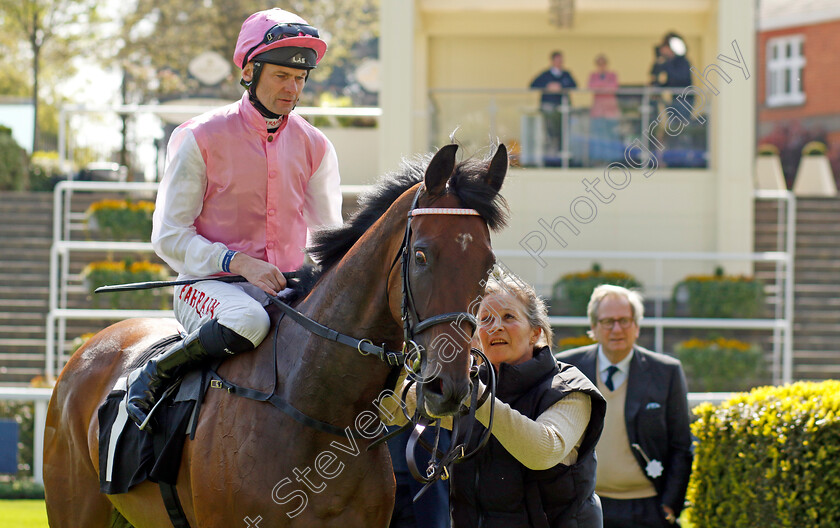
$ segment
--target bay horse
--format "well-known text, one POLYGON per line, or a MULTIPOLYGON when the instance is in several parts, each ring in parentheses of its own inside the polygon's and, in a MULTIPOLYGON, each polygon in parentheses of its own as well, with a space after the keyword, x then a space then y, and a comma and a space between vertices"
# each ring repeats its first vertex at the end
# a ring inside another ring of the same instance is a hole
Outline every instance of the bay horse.
MULTIPOLYGON (((340 429, 367 428, 393 367, 364 352, 362 343, 399 351, 407 339, 420 353, 421 392, 427 410, 434 415, 453 415, 470 393, 469 375, 471 322, 465 314, 482 294, 485 276, 494 263, 489 232, 505 225, 508 208, 499 193, 508 168, 507 150, 501 144, 491 159, 456 161, 457 145, 447 145, 430 157, 405 162, 401 170, 384 179, 360 201, 360 211, 342 227, 318 233, 310 250, 323 270, 314 285, 295 305, 301 313, 336 332, 361 339, 358 350, 313 334, 291 319, 273 314, 269 336, 254 352, 239 354, 220 365, 217 374, 235 384, 271 392, 305 415, 340 429)), ((186 437, 176 486, 186 518, 192 528, 271 527, 387 527, 393 506, 395 483, 387 447, 379 445, 368 451, 369 437, 342 437, 304 425, 273 406, 208 388, 193 440, 186 437)), ((106 495, 99 492, 98 409, 118 379, 149 345, 178 331, 175 320, 131 319, 113 324, 95 335, 69 359, 57 382, 49 406, 45 432, 44 477, 48 517, 51 528, 79 527, 92 528, 117 527, 154 528, 172 526, 157 485, 146 481, 121 494, 106 495)))

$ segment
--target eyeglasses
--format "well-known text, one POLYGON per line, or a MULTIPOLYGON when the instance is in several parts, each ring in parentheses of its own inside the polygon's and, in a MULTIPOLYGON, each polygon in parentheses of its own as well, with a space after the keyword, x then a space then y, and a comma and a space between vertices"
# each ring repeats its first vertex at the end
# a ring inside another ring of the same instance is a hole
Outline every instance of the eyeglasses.
POLYGON ((610 330, 617 322, 621 328, 627 328, 634 322, 634 318, 624 317, 618 319, 612 318, 608 318, 600 319, 596 322, 600 325, 610 330))
POLYGON ((285 38, 299 36, 310 36, 315 38, 319 38, 319 33, 317 28, 306 24, 292 23, 282 23, 274 26, 266 32, 262 41, 258 44, 250 49, 245 55, 243 62, 243 68, 250 58, 251 54, 259 47, 263 45, 269 44, 277 40, 281 40, 285 38))

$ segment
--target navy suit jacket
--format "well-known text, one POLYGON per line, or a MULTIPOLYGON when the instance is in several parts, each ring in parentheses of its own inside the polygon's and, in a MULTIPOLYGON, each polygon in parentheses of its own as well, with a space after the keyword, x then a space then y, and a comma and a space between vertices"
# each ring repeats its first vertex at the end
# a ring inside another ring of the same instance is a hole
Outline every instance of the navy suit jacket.
MULTIPOLYGON (((647 463, 637 449, 630 448, 642 470, 654 484, 662 504, 671 507, 678 517, 684 505, 686 491, 691 471, 692 456, 692 441, 689 426, 690 417, 687 399, 687 387, 681 363, 675 358, 635 346, 629 370, 625 410, 625 422, 630 444, 639 444, 649 460, 659 460, 665 467, 660 477, 653 478, 645 472, 647 463)), ((596 367, 598 344, 561 352, 556 355, 558 360, 575 365, 597 386, 598 378, 596 367)))
MULTIPOLYGON (((577 88, 576 82, 572 76, 567 70, 563 70, 559 75, 555 75, 550 68, 542 72, 534 79, 530 85, 531 89, 544 88, 551 82, 559 82, 563 88, 577 88)), ((559 92, 549 92, 543 91, 541 98, 541 104, 561 105, 566 99, 566 95, 559 92)))

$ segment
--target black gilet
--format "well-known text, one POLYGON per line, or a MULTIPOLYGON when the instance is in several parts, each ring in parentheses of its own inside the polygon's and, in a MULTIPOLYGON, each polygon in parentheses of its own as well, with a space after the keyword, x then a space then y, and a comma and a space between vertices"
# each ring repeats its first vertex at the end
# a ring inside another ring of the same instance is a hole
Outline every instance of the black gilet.
MULTIPOLYGON (((556 361, 547 346, 535 351, 534 358, 518 365, 502 364, 499 372, 497 397, 527 417, 534 419, 572 392, 579 391, 588 394, 591 400, 591 417, 578 452, 577 462, 570 466, 559 464, 546 470, 530 470, 518 461, 492 436, 486 446, 470 460, 453 465, 450 487, 450 507, 454 528, 588 528, 601 526, 600 506, 594 495, 596 468, 594 449, 603 428, 606 402, 592 383, 576 367, 556 361)), ((476 446, 484 427, 476 421, 470 436, 469 445, 476 446)))

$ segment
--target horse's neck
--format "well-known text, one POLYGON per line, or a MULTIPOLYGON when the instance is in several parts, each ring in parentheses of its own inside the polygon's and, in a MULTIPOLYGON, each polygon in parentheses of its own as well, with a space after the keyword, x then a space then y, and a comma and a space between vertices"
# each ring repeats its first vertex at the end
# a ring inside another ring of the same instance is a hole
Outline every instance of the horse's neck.
POLYGON ((401 247, 408 204, 397 203, 370 229, 366 232, 341 261, 329 270, 303 303, 303 309, 317 320, 338 331, 360 338, 370 338, 377 344, 385 342, 397 347, 402 341, 402 327, 395 319, 389 303, 389 289, 399 291, 400 272, 399 263, 391 268, 401 247))
MULTIPOLYGON (((376 345, 384 344, 391 350, 398 350, 402 342, 402 326, 395 319, 388 301, 388 288, 399 288, 399 265, 388 281, 392 263, 401 246, 405 218, 409 206, 405 204, 396 211, 389 210, 351 249, 340 262, 327 271, 310 293, 296 308, 316 321, 336 331, 358 339, 366 338, 376 345)), ((331 397, 315 404, 315 414, 339 421, 353 418, 346 413, 349 408, 354 415, 362 409, 370 409, 370 404, 383 389, 390 367, 371 356, 361 356, 355 349, 304 332, 299 328, 292 330, 296 346, 304 343, 302 361, 286 357, 278 367, 280 376, 287 376, 296 393, 312 394, 325 390, 325 386, 332 390, 331 397)))

